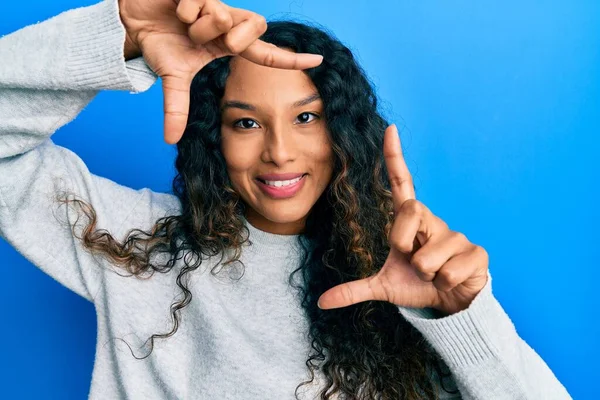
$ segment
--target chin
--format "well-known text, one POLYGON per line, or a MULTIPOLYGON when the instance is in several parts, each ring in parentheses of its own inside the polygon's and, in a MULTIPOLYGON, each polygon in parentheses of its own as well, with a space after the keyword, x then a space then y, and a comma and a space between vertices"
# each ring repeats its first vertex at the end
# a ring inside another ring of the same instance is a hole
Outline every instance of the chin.
POLYGON ((298 221, 302 219, 307 215, 309 210, 304 210, 304 207, 298 207, 291 205, 283 205, 276 207, 269 207, 261 213, 265 218, 275 223, 290 223, 298 221))

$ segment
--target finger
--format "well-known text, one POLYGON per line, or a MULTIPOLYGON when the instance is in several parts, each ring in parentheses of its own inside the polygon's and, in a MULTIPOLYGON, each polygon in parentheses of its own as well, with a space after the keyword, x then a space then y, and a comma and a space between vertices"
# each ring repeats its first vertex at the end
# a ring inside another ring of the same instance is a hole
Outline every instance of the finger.
POLYGON ((405 254, 409 254, 413 251, 415 244, 415 240, 418 232, 424 230, 422 226, 423 222, 424 213, 421 206, 418 201, 414 200, 414 202, 406 202, 396 213, 388 239, 390 246, 405 254))
POLYGON ((445 234, 436 236, 426 243, 411 257, 410 262, 416 269, 417 275, 425 282, 430 282, 437 278, 436 274, 438 274, 443 265, 454 256, 470 250, 472 246, 463 233, 448 230, 445 234))
POLYGON ((246 10, 232 7, 223 4, 233 19, 233 27, 223 40, 226 48, 232 52, 258 64, 276 68, 291 69, 305 69, 315 67, 321 64, 323 59, 322 55, 303 53, 297 53, 279 48, 276 46, 258 39, 267 29, 267 24, 264 17, 246 10))
POLYGON ((386 130, 384 134, 384 146, 383 151, 389 178, 391 188, 394 207, 396 213, 402 204, 409 199, 416 199, 412 177, 405 162, 402 151, 400 139, 395 124, 391 124, 386 130))
POLYGON ((435 240, 449 230, 447 224, 442 220, 436 216, 422 203, 414 199, 409 199, 401 205, 396 214, 388 239, 389 244, 404 254, 409 254, 417 250, 416 245, 420 248, 431 240, 435 240))
POLYGON ((208 1, 203 8, 202 7, 200 18, 191 25, 188 30, 188 35, 196 44, 204 44, 231 30, 234 24, 233 19, 228 9, 223 3, 208 1))
POLYGON ((255 63, 276 68, 295 69, 303 69, 315 67, 321 64, 323 57, 315 54, 297 53, 281 49, 271 44, 266 43, 257 39, 268 29, 264 17, 246 10, 235 8, 222 4, 232 18, 232 26, 226 23, 227 32, 221 37, 224 27, 209 32, 208 22, 203 21, 204 17, 198 20, 190 29, 190 36, 196 43, 205 43, 212 39, 220 40, 222 49, 232 54, 237 54, 255 63))
POLYGON ((388 301, 384 290, 377 275, 375 275, 364 279, 348 282, 338 285, 328 290, 321 295, 318 301, 319 308, 324 309, 329 309, 345 307, 365 301, 374 300, 388 301))
POLYGON ((181 0, 178 4, 176 10, 176 14, 179 19, 183 22, 187 24, 192 24, 197 20, 200 13, 206 2, 206 0, 181 0))
POLYGON ((437 273, 435 278, 432 283, 438 290, 446 293, 454 289, 459 285, 468 280, 478 269, 482 267, 482 257, 480 257, 480 253, 479 246, 474 246, 469 250, 456 255, 446 262, 442 266, 437 273))
POLYGON ((189 109, 189 103, 191 78, 186 78, 171 76, 162 76, 162 82, 164 101, 164 140, 169 144, 174 144, 178 142, 182 136, 187 124, 189 109))
POLYGON ((256 40, 244 51, 239 55, 255 63, 269 67, 287 69, 299 69, 299 70, 316 67, 321 64, 323 58, 321 55, 305 53, 296 53, 279 48, 273 44, 267 43, 261 40, 256 40))
POLYGON ((223 35, 219 40, 226 51, 233 54, 237 54, 243 52, 265 32, 267 28, 267 23, 264 17, 258 14, 249 11, 227 6, 233 21, 233 26, 230 31, 223 35))

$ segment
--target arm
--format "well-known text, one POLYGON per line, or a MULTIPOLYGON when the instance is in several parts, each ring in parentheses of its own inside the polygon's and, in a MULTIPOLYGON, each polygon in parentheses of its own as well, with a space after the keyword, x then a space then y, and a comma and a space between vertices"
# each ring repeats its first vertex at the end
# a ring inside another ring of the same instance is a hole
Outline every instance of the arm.
POLYGON ((91 174, 81 159, 68 149, 55 145, 50 138, 55 131, 75 118, 100 90, 126 90, 140 92, 148 89, 156 81, 156 76, 140 57, 125 63, 124 54, 125 31, 120 19, 117 0, 108 0, 91 6, 70 10, 43 22, 25 27, 0 39, 0 116, 0 236, 36 266, 73 291, 91 301, 98 285, 98 268, 94 268, 94 259, 83 250, 64 221, 74 222, 76 217, 53 201, 59 191, 73 192, 90 203, 98 213, 98 228, 106 229, 111 233, 118 229, 136 203, 148 190, 135 191, 104 178, 91 174))
POLYGON ((488 282, 466 310, 438 319, 432 310, 399 307, 400 313, 423 334, 441 356, 450 369, 463 399, 480 400, 488 399, 557 400, 573 399, 541 358, 518 334, 512 322, 492 293, 491 278, 488 270, 488 282))

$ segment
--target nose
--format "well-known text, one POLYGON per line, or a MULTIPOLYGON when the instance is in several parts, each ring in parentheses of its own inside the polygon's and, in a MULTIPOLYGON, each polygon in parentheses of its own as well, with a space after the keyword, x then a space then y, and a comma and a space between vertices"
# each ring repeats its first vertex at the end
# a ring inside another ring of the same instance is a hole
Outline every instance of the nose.
POLYGON ((297 147, 293 133, 289 130, 285 129, 281 124, 273 127, 266 132, 264 142, 264 147, 261 158, 263 162, 276 164, 278 166, 284 166, 287 162, 294 161, 296 158, 297 147))

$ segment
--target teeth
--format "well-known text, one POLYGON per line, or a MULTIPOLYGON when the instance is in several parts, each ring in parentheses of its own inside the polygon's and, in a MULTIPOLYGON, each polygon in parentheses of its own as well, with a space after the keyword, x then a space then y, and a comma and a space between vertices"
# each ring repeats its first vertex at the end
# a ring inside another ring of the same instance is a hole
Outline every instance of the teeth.
POLYGON ((299 177, 291 180, 277 181, 265 181, 267 185, 277 187, 281 187, 286 186, 297 183, 302 177, 299 177))

